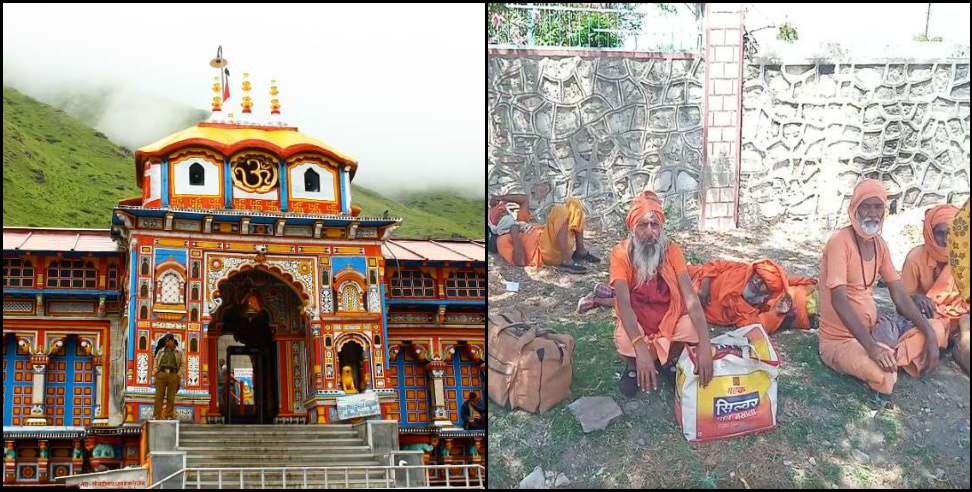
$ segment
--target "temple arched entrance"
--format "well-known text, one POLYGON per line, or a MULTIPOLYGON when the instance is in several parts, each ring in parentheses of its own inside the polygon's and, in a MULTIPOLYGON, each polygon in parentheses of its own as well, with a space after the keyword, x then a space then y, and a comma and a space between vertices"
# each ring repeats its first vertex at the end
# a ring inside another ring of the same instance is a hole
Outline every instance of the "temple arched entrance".
POLYGON ((267 424, 295 416, 295 408, 299 410, 304 391, 295 391, 293 384, 296 372, 306 374, 303 350, 307 322, 303 302, 297 288, 270 270, 259 268, 251 268, 237 272, 219 282, 218 289, 222 302, 214 313, 209 332, 215 353, 214 369, 211 374, 210 396, 218 402, 216 406, 226 423, 240 424, 244 423, 267 424))

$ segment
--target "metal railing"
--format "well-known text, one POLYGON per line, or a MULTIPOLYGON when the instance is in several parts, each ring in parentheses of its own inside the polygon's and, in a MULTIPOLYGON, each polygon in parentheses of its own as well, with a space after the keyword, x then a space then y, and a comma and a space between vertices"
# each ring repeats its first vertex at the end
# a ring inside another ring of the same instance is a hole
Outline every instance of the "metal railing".
POLYGON ((152 484, 149 488, 215 488, 232 488, 256 488, 255 474, 259 473, 259 488, 267 488, 268 474, 272 488, 327 488, 334 486, 349 487, 353 484, 367 487, 404 488, 485 488, 485 469, 482 465, 466 464, 451 465, 356 466, 338 467, 271 467, 249 468, 232 467, 218 468, 184 468, 152 484), (383 472, 383 478, 372 479, 371 474, 383 472), (460 477, 452 478, 454 471, 462 473, 460 477), (311 479, 310 487, 308 480, 309 471, 311 479), (438 473, 444 471, 444 478, 438 473), (363 471, 363 478, 358 476, 363 471))
POLYGON ((488 13, 488 43, 491 47, 506 48, 541 47, 618 49, 652 51, 694 51, 700 48, 698 24, 687 28, 684 24, 659 18, 656 12, 647 9, 658 8, 651 4, 622 3, 606 4, 602 7, 578 7, 567 5, 545 4, 491 4, 488 13))

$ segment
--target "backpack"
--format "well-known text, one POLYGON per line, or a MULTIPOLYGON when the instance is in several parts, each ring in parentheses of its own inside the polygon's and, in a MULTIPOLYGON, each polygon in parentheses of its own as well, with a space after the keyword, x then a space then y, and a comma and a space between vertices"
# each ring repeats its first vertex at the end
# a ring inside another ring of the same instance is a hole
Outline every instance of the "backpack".
POLYGON ((500 405, 515 409, 519 408, 531 412, 545 412, 569 396, 572 377, 572 355, 575 343, 571 336, 557 333, 552 330, 536 327, 527 322, 519 310, 502 313, 490 313, 489 318, 488 347, 488 393, 491 400, 500 405))

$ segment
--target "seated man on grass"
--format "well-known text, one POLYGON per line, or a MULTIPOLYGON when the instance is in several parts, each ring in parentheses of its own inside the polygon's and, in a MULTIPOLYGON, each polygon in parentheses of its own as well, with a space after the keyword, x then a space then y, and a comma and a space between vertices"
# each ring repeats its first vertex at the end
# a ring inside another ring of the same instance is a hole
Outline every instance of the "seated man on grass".
POLYGON ((644 391, 658 389, 658 369, 673 364, 685 343, 697 345, 699 377, 705 387, 712 379, 712 357, 707 325, 701 304, 693 288, 681 247, 666 239, 663 228, 665 217, 660 200, 653 192, 644 192, 633 200, 625 222, 631 235, 613 248, 610 259, 610 282, 616 293, 615 300, 616 317, 615 344, 619 354, 627 366, 619 384, 621 393, 630 398, 636 395, 639 388, 644 391))

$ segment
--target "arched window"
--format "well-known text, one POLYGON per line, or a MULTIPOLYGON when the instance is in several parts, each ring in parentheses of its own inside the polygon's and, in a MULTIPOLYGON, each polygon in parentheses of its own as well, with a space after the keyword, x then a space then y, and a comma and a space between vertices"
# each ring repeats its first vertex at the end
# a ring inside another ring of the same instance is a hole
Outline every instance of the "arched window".
POLYGON ((195 285, 194 285, 191 290, 191 300, 196 301, 200 300, 199 299, 199 287, 195 285))
POLYGON ((190 352, 197 352, 198 350, 198 342, 196 338, 192 338, 190 341, 190 352))
POLYGON ((157 302, 165 304, 180 304, 184 303, 184 286, 185 282, 180 274, 173 270, 168 270, 159 277, 159 281, 157 296, 157 302))
POLYGON ((197 162, 191 165, 189 171, 189 184, 195 186, 200 186, 204 185, 205 177, 205 172, 203 166, 197 162))
POLYGON ((140 288, 140 297, 145 298, 149 297, 148 296, 148 287, 147 283, 143 283, 140 288))
POLYGON ((147 341, 145 336, 141 336, 140 338, 139 336, 139 342, 138 347, 139 345, 139 350, 146 350, 147 346, 147 341))
POLYGON ((96 284, 96 271, 92 263, 81 260, 62 260, 51 263, 48 268, 47 277, 47 286, 61 288, 95 288, 96 284))
POLYGON ((34 283, 34 269, 32 263, 28 260, 17 258, 4 259, 3 268, 3 287, 33 287, 34 283))
POLYGON ((307 169, 304 174, 304 190, 310 192, 316 192, 320 191, 320 177, 318 173, 312 169, 307 169))
POLYGON ((347 281, 342 284, 339 290, 339 309, 342 311, 363 311, 362 291, 359 285, 355 282, 347 281))
POLYGON ((469 271, 457 271, 450 274, 448 278, 446 287, 447 297, 485 297, 486 284, 484 276, 475 272, 469 271))
POLYGON ((143 257, 141 261, 141 266, 140 271, 142 276, 148 276, 149 274, 149 260, 147 257, 143 257))
POLYGON ((435 297, 434 279, 428 274, 424 272, 416 270, 397 270, 391 280, 392 296, 397 297, 435 297))
POLYGON ((141 306, 139 315, 140 319, 144 320, 148 318, 148 311, 147 306, 143 305, 144 306, 141 306))
POLYGON ((191 321, 198 321, 198 309, 194 307, 191 310, 190 317, 191 321))
POLYGON ((198 261, 194 261, 193 263, 192 261, 192 272, 191 277, 194 278, 199 278, 199 263, 198 261))

